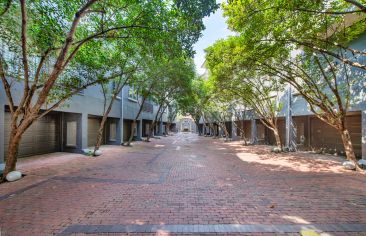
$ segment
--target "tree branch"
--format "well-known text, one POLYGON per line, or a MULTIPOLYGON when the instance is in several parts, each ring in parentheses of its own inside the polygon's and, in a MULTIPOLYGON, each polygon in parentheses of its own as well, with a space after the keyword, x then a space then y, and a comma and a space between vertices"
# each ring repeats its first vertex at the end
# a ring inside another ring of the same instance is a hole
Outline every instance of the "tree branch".
POLYGON ((39 95, 36 103, 34 107, 34 112, 38 113, 39 110, 46 100, 48 94, 55 82, 59 75, 62 71, 65 59, 66 56, 73 42, 75 33, 78 25, 81 19, 86 13, 89 8, 95 3, 101 0, 89 0, 75 15, 70 29, 68 33, 64 44, 57 58, 52 71, 42 90, 39 95))
POLYGON ((3 11, 0 13, 0 18, 2 16, 9 10, 12 3, 12 0, 8 0, 3 11))
POLYGON ((29 68, 27 54, 27 27, 28 23, 27 20, 27 16, 25 0, 20 0, 21 8, 21 19, 22 23, 21 30, 21 35, 22 55, 22 59, 24 75, 24 94, 19 106, 22 107, 25 100, 28 95, 29 91, 29 68))
POLYGON ((366 6, 359 2, 354 0, 344 0, 344 1, 349 3, 355 6, 361 10, 362 12, 366 13, 366 6))

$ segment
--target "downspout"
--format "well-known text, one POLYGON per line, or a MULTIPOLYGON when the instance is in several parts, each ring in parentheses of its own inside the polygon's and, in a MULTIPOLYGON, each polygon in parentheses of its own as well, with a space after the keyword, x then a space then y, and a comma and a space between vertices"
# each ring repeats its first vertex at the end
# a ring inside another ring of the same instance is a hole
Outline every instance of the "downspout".
POLYGON ((122 88, 121 95, 121 116, 120 123, 121 121, 120 134, 121 144, 125 143, 124 142, 123 137, 124 139, 124 95, 123 97, 124 93, 124 88, 122 88))

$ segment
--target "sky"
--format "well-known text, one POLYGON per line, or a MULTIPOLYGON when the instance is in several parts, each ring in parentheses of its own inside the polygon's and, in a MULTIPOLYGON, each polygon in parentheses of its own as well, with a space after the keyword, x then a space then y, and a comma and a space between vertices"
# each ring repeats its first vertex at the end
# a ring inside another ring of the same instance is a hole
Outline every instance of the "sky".
MULTIPOLYGON (((204 49, 213 44, 216 40, 220 39, 225 38, 230 35, 233 35, 234 33, 228 29, 226 24, 225 19, 222 15, 223 13, 221 9, 218 9, 216 12, 203 20, 206 28, 203 32, 203 36, 199 40, 194 46, 194 49, 196 52, 194 59, 198 74, 200 75, 204 73, 205 69, 201 68, 202 64, 204 63, 205 57, 204 49)), ((222 1, 217 0, 218 3, 222 1)))

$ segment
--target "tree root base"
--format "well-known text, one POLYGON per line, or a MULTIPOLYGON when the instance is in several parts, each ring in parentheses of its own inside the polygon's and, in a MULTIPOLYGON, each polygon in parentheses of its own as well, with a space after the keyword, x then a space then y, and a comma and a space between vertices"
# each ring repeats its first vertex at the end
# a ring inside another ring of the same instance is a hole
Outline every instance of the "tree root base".
POLYGON ((131 144, 127 144, 123 143, 122 145, 121 143, 121 146, 128 147, 133 147, 133 145, 131 144))

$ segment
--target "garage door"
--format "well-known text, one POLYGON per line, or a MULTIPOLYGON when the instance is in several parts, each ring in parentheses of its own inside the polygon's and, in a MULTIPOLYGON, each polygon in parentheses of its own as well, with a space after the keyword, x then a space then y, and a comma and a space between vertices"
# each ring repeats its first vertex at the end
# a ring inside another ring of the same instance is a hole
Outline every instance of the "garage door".
POLYGON ((243 121, 244 130, 245 138, 248 140, 252 139, 251 138, 251 121, 243 121))
MULTIPOLYGON (((335 128, 332 127, 319 119, 315 117, 311 117, 311 146, 317 148, 326 148, 331 149, 344 150, 342 140, 340 135, 335 128)), ((346 126, 350 133, 353 146, 356 155, 360 157, 361 155, 361 115, 356 115, 352 116, 348 116, 346 119, 346 126)))
MULTIPOLYGON (((98 133, 99 125, 100 127, 101 118, 88 117, 88 146, 91 147, 95 145, 96 140, 98 133)), ((103 132, 102 144, 105 144, 105 132, 103 132)))
MULTIPOLYGON (((126 142, 127 142, 130 137, 131 132, 131 128, 132 124, 133 121, 129 120, 123 120, 123 141, 126 142)), ((136 130, 135 128, 135 132, 136 134, 136 130)))
MULTIPOLYGON (((29 156, 33 155, 49 153, 53 152, 60 151, 60 119, 58 114, 49 114, 44 117, 39 119, 33 123, 23 135, 19 148, 18 156, 21 157, 29 156)), ((11 115, 8 111, 5 114, 5 156, 6 156, 9 139, 10 129, 11 115)))

